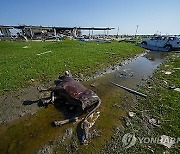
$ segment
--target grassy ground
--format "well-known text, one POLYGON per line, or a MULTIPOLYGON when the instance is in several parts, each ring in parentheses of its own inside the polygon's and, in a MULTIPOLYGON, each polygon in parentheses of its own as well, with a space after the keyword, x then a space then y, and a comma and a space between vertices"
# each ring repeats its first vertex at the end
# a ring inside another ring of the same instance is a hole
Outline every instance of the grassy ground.
POLYGON ((173 86, 180 87, 180 70, 173 68, 180 68, 180 63, 179 59, 180 53, 172 53, 168 56, 167 60, 153 76, 151 79, 147 80, 145 84, 140 87, 141 91, 143 89, 144 93, 148 94, 147 100, 139 98, 139 101, 133 106, 129 109, 137 114, 131 118, 126 117, 124 124, 121 128, 119 132, 115 132, 115 137, 114 135, 113 140, 104 147, 103 152, 113 153, 117 152, 122 153, 165 153, 179 153, 180 140, 178 142, 180 135, 180 103, 180 93, 174 90, 169 88, 173 86), (147 143, 149 139, 146 139, 144 143, 140 143, 140 140, 136 140, 136 144, 131 147, 126 149, 122 144, 122 137, 127 133, 135 134, 136 138, 141 138, 141 139, 149 137, 152 138, 157 138, 163 135, 169 136, 175 139, 176 143, 169 149, 165 146, 154 143, 147 143), (157 126, 150 124, 149 119, 153 119, 152 118, 160 121, 156 124, 161 126, 157 126), (166 70, 172 72, 172 74, 168 75, 165 74, 166 70))
POLYGON ((0 44, 0 81, 0 94, 4 91, 14 90, 18 88, 27 86, 31 84, 35 81, 36 82, 57 78, 58 73, 64 73, 65 70, 71 70, 71 74, 76 74, 80 73, 86 76, 90 76, 96 71, 116 62, 117 61, 125 59, 143 51, 140 47, 135 46, 134 44, 128 43, 119 43, 117 42, 107 43, 87 42, 89 43, 74 41, 50 42, 9 42, 1 41, 0 44), (28 48, 22 48, 26 46, 28 48))
MULTIPOLYGON (((170 54, 165 64, 161 67, 160 71, 156 72, 153 78, 149 83, 148 81, 148 85, 145 89, 149 94, 149 98, 146 102, 142 101, 140 101, 141 105, 141 109, 148 110, 149 108, 151 117, 157 119, 161 121, 161 127, 157 129, 156 127, 156 136, 166 135, 175 138, 177 142, 177 140, 180 136, 180 92, 178 92, 169 88, 174 86, 176 87, 180 87, 180 70, 173 69, 176 68, 180 68, 180 62, 179 58, 180 54, 179 53, 177 54, 173 53, 171 54, 170 54), (168 75, 164 73, 168 71, 172 72, 172 74, 168 75), (152 87, 153 88, 148 88, 148 87, 152 87)), ((157 153, 165 151, 167 151, 171 153, 179 153, 179 150, 180 142, 178 143, 177 143, 169 150, 163 147, 164 146, 156 145, 154 147, 155 149, 151 148, 157 153)))
MULTIPOLYGON (((71 70, 72 73, 78 75, 79 72, 85 76, 91 76, 94 72, 117 62, 118 61, 131 57, 143 51, 144 50, 130 43, 120 43, 116 42, 108 43, 86 42, 68 41, 61 42, 0 42, 0 53, 1 51, 0 64, 1 72, 0 78, 1 82, 0 89, 2 92, 6 90, 11 90, 32 84, 31 78, 35 80, 34 83, 39 82, 48 81, 49 79, 53 80, 58 77, 58 73, 64 73, 65 70, 71 70), (45 54, 37 55, 42 52, 53 51, 45 54), (29 48, 22 48, 26 46, 29 48)), ((52 143, 54 139, 63 134, 69 126, 74 131, 73 138, 67 139, 73 143, 66 145, 57 143, 59 147, 56 147, 59 153, 63 153, 62 150, 66 152, 67 151, 66 146, 73 152, 77 150, 76 147, 70 147, 77 144, 81 149, 79 149, 80 153, 85 153, 88 151, 96 152, 96 149, 100 149, 102 144, 104 144, 111 137, 112 131, 116 125, 120 115, 124 115, 124 110, 118 110, 114 107, 112 107, 113 103, 122 102, 120 97, 121 93, 120 91, 116 92, 112 91, 105 87, 104 89, 99 86, 97 87, 98 95, 103 96, 102 101, 106 103, 100 107, 102 112, 100 117, 96 123, 96 126, 94 130, 100 130, 102 136, 100 139, 98 136, 92 137, 93 143, 87 147, 85 146, 81 147, 76 133, 76 128, 77 124, 70 124, 63 126, 60 128, 53 128, 50 123, 54 120, 64 119, 64 116, 61 110, 62 110, 51 105, 46 109, 39 110, 36 114, 21 118, 16 122, 9 124, 0 126, 0 149, 2 153, 28 153, 32 153, 48 142, 52 143), (107 115, 112 120, 108 120, 107 115)), ((91 83, 86 83, 89 88, 91 83)))

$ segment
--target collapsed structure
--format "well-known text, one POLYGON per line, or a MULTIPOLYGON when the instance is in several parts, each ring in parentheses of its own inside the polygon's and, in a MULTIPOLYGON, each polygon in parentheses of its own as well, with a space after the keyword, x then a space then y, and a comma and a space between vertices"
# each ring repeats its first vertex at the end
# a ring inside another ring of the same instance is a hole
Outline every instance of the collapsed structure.
POLYGON ((27 40, 46 39, 58 39, 64 36, 74 37, 73 38, 79 37, 82 35, 81 31, 84 30, 88 30, 90 36, 93 36, 93 32, 94 30, 107 31, 107 35, 108 33, 108 31, 113 29, 115 28, 104 28, 86 27, 54 27, 36 26, 20 25, 16 26, 12 26, 0 25, 0 31, 1 35, 0 35, 2 39, 7 39, 19 38, 27 40), (12 31, 14 31, 14 35, 13 33, 12 31))

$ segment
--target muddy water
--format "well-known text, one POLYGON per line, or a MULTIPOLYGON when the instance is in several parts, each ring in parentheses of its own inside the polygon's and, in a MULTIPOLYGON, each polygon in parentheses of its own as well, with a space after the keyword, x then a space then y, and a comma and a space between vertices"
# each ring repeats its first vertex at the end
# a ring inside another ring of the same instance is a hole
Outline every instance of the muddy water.
POLYGON ((105 97, 104 96, 104 92, 108 94, 111 90, 114 94, 117 90, 123 91, 122 92, 127 94, 128 93, 123 90, 112 85, 110 82, 114 82, 120 85, 125 86, 129 88, 136 89, 137 86, 144 80, 148 78, 153 75, 154 72, 158 67, 165 59, 167 55, 167 53, 157 52, 148 52, 148 53, 140 55, 136 58, 125 61, 120 64, 115 66, 112 68, 107 69, 96 76, 96 78, 86 83, 86 84, 99 89, 98 92, 101 98, 105 97))
MULTIPOLYGON (((116 83, 133 89, 137 89, 137 85, 141 83, 143 79, 146 79, 153 74, 153 73, 157 68, 165 59, 167 53, 155 52, 150 52, 140 56, 128 61, 126 61, 111 68, 107 69, 96 76, 96 78, 84 83, 88 87, 95 91, 99 95, 102 100, 102 104, 100 108, 100 116, 95 125, 101 131, 101 135, 93 140, 93 144, 86 147, 86 150, 93 151, 93 149, 99 148, 111 135, 113 130, 113 127, 117 125, 118 121, 120 124, 119 118, 126 115, 127 108, 137 99, 134 95, 127 92, 121 89, 110 84, 111 81, 116 83)), ((55 128, 50 125, 53 120, 61 120, 66 118, 67 110, 65 114, 65 111, 51 105, 46 109, 40 109, 36 114, 29 116, 23 118, 12 124, 1 125, 0 130, 0 150, 4 153, 33 153, 39 149, 45 144, 50 144, 50 141, 57 139, 57 136, 62 136, 64 132, 67 128, 72 128, 74 137, 77 135, 77 123, 65 125, 60 128, 55 128)), ((54 147, 58 150, 61 151, 63 147, 59 146, 58 148, 54 147)), ((80 147, 79 151, 83 151, 84 147, 80 147)))

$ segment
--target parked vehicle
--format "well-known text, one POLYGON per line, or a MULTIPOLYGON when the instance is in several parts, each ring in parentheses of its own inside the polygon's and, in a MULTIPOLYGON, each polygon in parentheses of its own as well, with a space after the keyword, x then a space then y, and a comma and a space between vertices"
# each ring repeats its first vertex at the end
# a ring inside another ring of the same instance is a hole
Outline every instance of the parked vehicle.
POLYGON ((168 51, 172 51, 170 50, 176 49, 174 50, 180 49, 180 38, 173 36, 156 36, 154 37, 153 37, 147 40, 144 40, 140 43, 143 44, 145 46, 161 48, 165 48, 168 51))

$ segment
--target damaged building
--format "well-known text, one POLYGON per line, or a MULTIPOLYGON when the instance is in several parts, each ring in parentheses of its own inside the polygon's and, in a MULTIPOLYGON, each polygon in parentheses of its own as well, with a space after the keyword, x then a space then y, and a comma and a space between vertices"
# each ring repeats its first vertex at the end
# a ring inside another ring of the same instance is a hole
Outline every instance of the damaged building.
POLYGON ((51 39, 60 40, 63 36, 75 38, 83 36, 82 35, 82 30, 86 30, 89 31, 89 35, 93 36, 93 31, 97 31, 95 30, 102 31, 108 31, 113 29, 115 28, 104 28, 86 27, 54 27, 36 26, 20 25, 16 26, 12 26, 0 25, 0 36, 2 40, 19 40, 17 39, 26 40, 44 40, 51 39))

